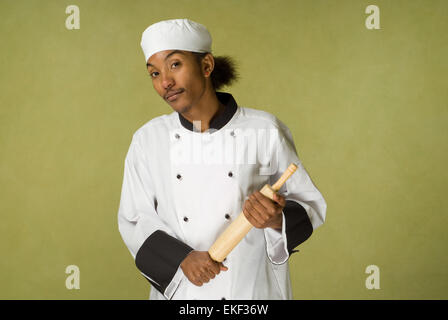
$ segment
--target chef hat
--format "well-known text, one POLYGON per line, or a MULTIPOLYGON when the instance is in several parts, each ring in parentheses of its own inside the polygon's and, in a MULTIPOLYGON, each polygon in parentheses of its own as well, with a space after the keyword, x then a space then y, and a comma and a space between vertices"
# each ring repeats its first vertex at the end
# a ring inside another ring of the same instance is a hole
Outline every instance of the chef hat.
POLYGON ((158 22, 151 25, 142 33, 141 45, 146 61, 155 53, 165 50, 182 50, 196 52, 211 52, 211 48, 212 38, 206 27, 201 24, 195 22, 188 19, 172 19, 158 22))

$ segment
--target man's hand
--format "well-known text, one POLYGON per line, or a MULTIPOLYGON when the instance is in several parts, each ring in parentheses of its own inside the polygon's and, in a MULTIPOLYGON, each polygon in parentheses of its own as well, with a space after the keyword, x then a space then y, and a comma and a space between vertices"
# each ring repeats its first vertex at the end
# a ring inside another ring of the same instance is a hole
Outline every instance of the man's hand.
POLYGON ((282 213, 284 206, 285 208, 286 201, 284 197, 275 193, 274 194, 274 201, 269 198, 265 196, 259 191, 254 191, 244 203, 243 208, 243 212, 248 221, 256 228, 265 228, 269 227, 274 229, 281 230, 282 226, 283 218, 282 213))
POLYGON ((201 286, 205 283, 209 282, 209 280, 214 278, 218 274, 222 271, 228 270, 229 269, 222 264, 211 259, 210 254, 206 251, 200 251, 192 250, 182 262, 180 266, 182 270, 185 275, 189 280, 191 282, 197 286, 201 286))

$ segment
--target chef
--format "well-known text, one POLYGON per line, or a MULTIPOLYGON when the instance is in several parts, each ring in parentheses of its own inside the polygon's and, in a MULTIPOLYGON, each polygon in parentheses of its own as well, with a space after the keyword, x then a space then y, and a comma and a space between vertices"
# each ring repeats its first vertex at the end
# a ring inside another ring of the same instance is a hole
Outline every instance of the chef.
POLYGON ((151 284, 150 299, 292 299, 288 260, 295 248, 309 238, 313 231, 325 221, 326 202, 312 181, 298 157, 291 132, 283 122, 268 112, 239 105, 231 94, 220 91, 221 86, 230 84, 236 77, 234 65, 229 58, 214 57, 211 50, 212 38, 205 26, 187 19, 174 19, 157 22, 143 32, 141 42, 147 69, 155 90, 174 111, 150 120, 134 133, 124 162, 124 175, 118 215, 119 231, 140 272, 151 284), (213 261, 207 251, 218 237, 241 211, 254 226, 222 263, 213 261), (299 168, 286 182, 272 201, 258 191, 265 185, 275 183, 291 162, 299 168))

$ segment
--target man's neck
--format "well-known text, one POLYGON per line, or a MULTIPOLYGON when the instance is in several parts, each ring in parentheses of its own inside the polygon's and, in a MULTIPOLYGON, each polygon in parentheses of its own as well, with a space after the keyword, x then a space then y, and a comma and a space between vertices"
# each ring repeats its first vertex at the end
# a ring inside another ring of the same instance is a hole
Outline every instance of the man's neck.
POLYGON ((203 132, 210 128, 210 123, 211 119, 217 116, 222 113, 225 107, 217 98, 215 90, 206 90, 201 98, 200 102, 188 111, 181 114, 184 118, 193 123, 194 129, 198 131, 203 132), (201 128, 197 127, 196 121, 200 121, 200 127, 201 128))

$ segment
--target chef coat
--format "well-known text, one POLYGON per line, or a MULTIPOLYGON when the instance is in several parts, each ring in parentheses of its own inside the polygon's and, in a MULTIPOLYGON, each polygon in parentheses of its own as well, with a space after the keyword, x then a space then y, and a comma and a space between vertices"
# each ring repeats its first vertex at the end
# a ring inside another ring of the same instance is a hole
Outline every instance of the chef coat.
POLYGON ((283 122, 268 112, 238 105, 230 93, 216 92, 217 98, 224 106, 223 111, 212 118, 209 129, 203 132, 196 130, 192 123, 176 112, 154 118, 142 126, 134 134, 124 163, 124 175, 118 217, 119 231, 139 270, 152 286, 149 299, 292 299, 288 260, 296 246, 308 239, 314 230, 324 222, 326 214, 326 202, 312 181, 298 157, 291 132, 283 122), (196 286, 187 279, 179 265, 191 250, 207 251, 217 238, 240 213, 248 196, 266 184, 273 185, 291 163, 295 163, 298 167, 296 172, 290 177, 279 191, 286 199, 281 230, 252 228, 249 232, 227 257, 223 263, 229 268, 201 286, 196 286))

